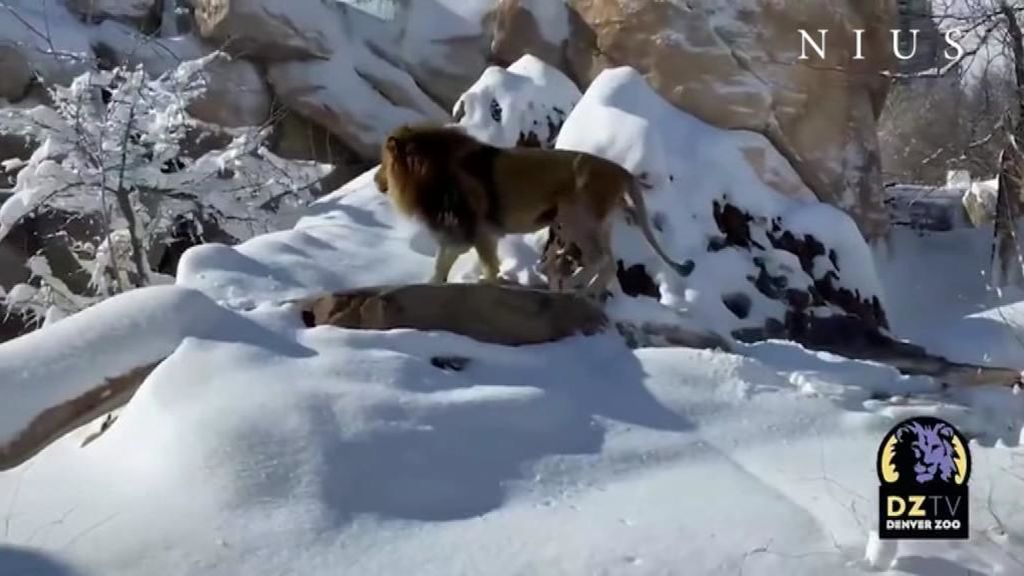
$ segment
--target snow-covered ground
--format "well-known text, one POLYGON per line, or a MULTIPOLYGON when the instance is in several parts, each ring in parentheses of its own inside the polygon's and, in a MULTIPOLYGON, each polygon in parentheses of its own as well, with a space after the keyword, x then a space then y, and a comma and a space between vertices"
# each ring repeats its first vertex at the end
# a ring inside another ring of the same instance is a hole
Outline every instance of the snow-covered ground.
MULTIPOLYGON (((174 350, 147 380, 107 433, 81 448, 98 423, 71 433, 25 464, 0 475, 0 575, 80 575, 475 574, 858 574, 869 572, 928 575, 1024 574, 1024 454, 1019 446, 1024 421, 1024 398, 1008 389, 943 390, 928 378, 901 376, 889 367, 810 352, 785 341, 738 346, 735 354, 674 348, 630 350, 615 333, 520 348, 499 347, 444 333, 356 331, 303 325, 292 307, 273 303, 327 290, 423 280, 429 276, 435 246, 417 227, 396 217, 367 174, 315 204, 293 230, 257 237, 235 248, 213 245, 192 248, 182 259, 176 286, 145 289, 58 322, 26 338, 0 346, 0 435, 23 424, 25 413, 10 414, 11 400, 33 387, 35 407, 59 399, 82 380, 105 376, 174 350), (971 540, 964 542, 901 542, 896 545, 867 545, 877 524, 876 451, 885 432, 898 420, 918 413, 944 416, 971 438, 971 540), (443 371, 431 362, 437 355, 469 358, 464 371, 443 371), (107 339, 102 347, 89 348, 90 334, 107 339)), ((884 292, 895 331, 958 359, 1024 366, 1024 332, 1012 323, 1024 313, 1011 299, 994 300, 979 273, 990 232, 965 230, 922 236, 898 229, 889 250, 875 254, 880 289, 867 251, 836 226, 830 239, 859 267, 864 288, 884 292)), ((706 172, 680 174, 695 198, 706 202, 709 187, 735 181, 734 193, 798 229, 846 222, 829 209, 773 195, 733 152, 752 143, 742 134, 715 134, 686 118, 675 120, 719 149, 689 161, 706 172)), ((649 153, 619 160, 649 171, 665 187, 652 193, 652 207, 674 205, 657 149, 669 136, 650 132, 644 119, 622 112, 613 127, 649 153)), ((559 145, 574 143, 610 156, 639 150, 598 134, 585 141, 584 121, 570 116, 559 145)), ((511 238, 501 246, 505 273, 528 280, 537 245, 511 238)), ((713 274, 730 272, 724 252, 700 255, 710 274, 699 288, 716 297, 713 274)), ((583 102, 596 114, 637 85, 628 80, 583 102)), ((676 254, 702 241, 695 231, 667 227, 676 254)), ((477 274, 473 256, 465 256, 453 272, 458 280, 477 274)), ((682 293, 677 303, 697 307, 701 297, 673 278, 682 293)), ((727 318, 710 305, 702 311, 714 326, 727 318)))
MULTIPOLYGON (((1024 568, 1024 516, 1019 502, 1024 468, 1018 443, 1024 421, 1024 400, 1005 389, 941 393, 929 379, 902 377, 887 367, 812 353, 782 341, 743 347, 740 355, 681 349, 630 350, 613 334, 522 348, 502 348, 442 333, 362 332, 325 327, 305 329, 288 307, 263 306, 218 320, 202 295, 182 288, 158 288, 166 302, 150 313, 129 302, 121 308, 144 325, 192 334, 150 378, 109 431, 84 449, 78 446, 93 427, 72 433, 22 467, 0 475, 0 574, 791 574, 862 573, 866 542, 877 521, 875 459, 878 441, 897 418, 922 413, 943 415, 972 437, 972 540, 962 543, 900 542, 893 574, 1019 574, 1024 568), (472 359, 464 372, 443 372, 429 362, 434 355, 459 355, 472 359), (206 319, 189 332, 187 318, 206 319)), ((179 282, 238 310, 308 290, 418 280, 430 272, 429 244, 413 227, 397 221, 367 176, 319 203, 295 231, 259 237, 235 249, 207 245, 188 254, 179 282)), ((935 338, 983 350, 974 319, 960 318, 982 304, 983 285, 940 281, 945 270, 976 266, 967 230, 962 237, 897 235, 893 262, 882 256, 881 271, 902 327, 944 331, 935 338), (906 269, 912 256, 928 268, 906 269)), ((1003 332, 992 330, 987 343, 1007 349, 1003 332)), ((81 335, 65 330, 65 342, 81 335)))

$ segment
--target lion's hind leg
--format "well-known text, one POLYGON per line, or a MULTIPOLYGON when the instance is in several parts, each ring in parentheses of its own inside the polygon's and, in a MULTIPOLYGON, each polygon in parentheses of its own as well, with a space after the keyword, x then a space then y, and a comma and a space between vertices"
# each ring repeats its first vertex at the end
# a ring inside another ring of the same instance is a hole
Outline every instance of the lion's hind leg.
POLYGON ((564 211, 564 218, 561 222, 565 241, 569 244, 575 243, 580 252, 580 268, 569 277, 569 285, 576 290, 582 290, 585 295, 600 298, 604 297, 607 287, 615 276, 615 265, 611 254, 610 235, 610 226, 608 222, 601 222, 588 213, 584 207, 575 207, 564 211))
POLYGON ((498 283, 500 280, 499 276, 500 268, 500 260, 497 253, 497 247, 498 239, 490 234, 481 234, 475 241, 474 247, 479 257, 483 271, 482 281, 488 283, 498 283))
POLYGON ((467 251, 470 247, 450 244, 441 244, 440 248, 435 260, 435 267, 433 275, 430 282, 436 284, 442 284, 447 282, 450 271, 458 257, 467 251))

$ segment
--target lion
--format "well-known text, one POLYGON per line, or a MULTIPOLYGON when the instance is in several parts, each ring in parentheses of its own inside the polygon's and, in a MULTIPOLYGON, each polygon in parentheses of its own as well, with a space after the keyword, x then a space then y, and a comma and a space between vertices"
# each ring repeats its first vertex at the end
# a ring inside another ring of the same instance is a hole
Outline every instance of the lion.
POLYGON ((638 179, 618 164, 585 152, 521 148, 503 149, 478 141, 456 126, 404 125, 390 134, 382 148, 382 163, 374 178, 378 191, 386 194, 399 212, 424 224, 440 246, 430 282, 445 283, 456 259, 471 248, 476 250, 482 264, 484 282, 500 282, 497 243, 503 235, 532 233, 557 222, 565 239, 579 247, 581 266, 570 279, 571 287, 596 296, 603 295, 616 272, 611 247, 611 213, 628 198, 644 236, 659 257, 683 277, 690 275, 694 266, 692 259, 680 264, 665 254, 651 228, 638 179))

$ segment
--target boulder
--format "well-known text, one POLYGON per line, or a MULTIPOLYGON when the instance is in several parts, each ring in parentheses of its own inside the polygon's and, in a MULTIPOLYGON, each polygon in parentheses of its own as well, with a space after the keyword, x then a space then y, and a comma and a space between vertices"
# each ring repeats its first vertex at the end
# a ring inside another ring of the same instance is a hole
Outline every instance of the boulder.
MULTIPOLYGON (((426 95, 406 71, 374 55, 364 44, 352 43, 349 54, 338 53, 329 60, 312 59, 270 63, 267 67, 267 78, 278 100, 286 107, 328 130, 364 160, 379 157, 379 147, 388 133, 401 124, 429 121, 445 121, 450 115, 426 95)), ((343 44, 344 37, 336 40, 343 44)))
POLYGON ((479 79, 463 94, 454 107, 454 119, 476 138, 499 147, 523 146, 553 148, 562 125, 582 95, 576 86, 560 71, 531 55, 525 55, 507 68, 492 66, 485 70, 479 79))
POLYGON ((270 113, 272 95, 258 68, 250 62, 238 59, 218 59, 211 63, 203 75, 207 85, 205 92, 189 105, 188 112, 198 119, 225 127, 259 126, 266 121, 270 113))
POLYGON ((567 57, 567 46, 569 35, 570 10, 563 1, 541 0, 502 0, 493 13, 493 36, 491 46, 492 58, 503 66, 513 62, 525 54, 530 54, 565 71, 571 70, 567 57))
POLYGON ((339 3, 349 27, 376 53, 393 63, 397 63, 414 78, 423 91, 443 108, 449 111, 465 89, 476 80, 489 63, 490 27, 488 23, 495 0, 461 0, 457 2, 430 0, 383 2, 394 6, 394 13, 390 19, 383 21, 376 19, 356 8, 361 2, 339 3))
POLYGON ((334 171, 323 179, 317 193, 324 193, 335 190, 371 168, 373 164, 362 159, 332 133, 302 116, 283 109, 280 114, 276 114, 273 130, 267 143, 271 152, 281 157, 296 160, 305 160, 334 165, 334 171))
POLYGON ((17 48, 0 44, 0 100, 15 102, 24 97, 33 79, 33 73, 28 61, 17 48))
POLYGON ((328 58, 331 54, 330 36, 333 30, 342 26, 337 13, 321 0, 192 0, 195 18, 201 36, 217 45, 222 45, 230 52, 264 60, 281 60, 311 58, 328 58))
POLYGON ((65 5, 74 13, 91 22, 109 19, 121 20, 138 23, 143 21, 155 14, 157 0, 65 0, 65 5))
POLYGON ((782 3, 766 0, 696 0, 685 4, 618 0, 567 0, 569 25, 564 37, 541 33, 543 18, 554 10, 548 3, 520 0, 502 0, 496 11, 493 54, 507 62, 526 52, 542 55, 559 64, 581 85, 587 85, 605 68, 621 65, 634 66, 667 101, 718 127, 759 131, 791 164, 801 179, 820 199, 848 211, 864 235, 873 238, 883 235, 888 227, 882 196, 876 123, 889 87, 883 73, 892 63, 889 31, 896 18, 895 3, 889 0, 823 2, 801 1, 782 3), (810 50, 810 59, 801 60, 801 30, 829 29, 825 59, 810 50), (854 60, 854 29, 864 29, 864 60, 854 60))

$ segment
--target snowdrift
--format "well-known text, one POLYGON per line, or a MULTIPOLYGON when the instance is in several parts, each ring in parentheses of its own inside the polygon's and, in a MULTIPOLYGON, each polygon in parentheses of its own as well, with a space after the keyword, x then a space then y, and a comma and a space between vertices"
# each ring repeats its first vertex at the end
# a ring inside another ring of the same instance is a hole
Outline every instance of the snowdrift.
MULTIPOLYGON (((71 433, 16 470, 0 473, 0 500, 5 507, 0 549, 0 574, 44 566, 55 574, 524 574, 857 574, 890 567, 894 573, 1015 573, 1023 553, 1024 514, 1019 507, 1024 400, 1007 389, 947 390, 928 378, 902 376, 890 367, 812 352, 786 341, 739 345, 737 354, 679 349, 629 350, 618 335, 609 334, 518 348, 489 345, 447 333, 306 328, 285 300, 363 286, 417 282, 429 277, 435 247, 427 234, 394 214, 372 183, 372 170, 314 205, 293 230, 260 236, 236 247, 208 245, 189 250, 180 261, 178 286, 135 292, 0 347, 3 430, 16 426, 21 412, 8 413, 9 398, 62 399, 80 380, 169 352, 105 434, 81 448, 98 423, 71 433), (972 541, 953 543, 906 542, 863 556, 877 519, 875 456, 879 440, 896 420, 920 413, 943 416, 972 438, 972 541), (469 359, 462 369, 433 362, 439 356, 469 359), (109 345, 90 347, 90 334, 110 335, 109 345)), ((757 286, 760 273, 807 292, 825 278, 862 300, 890 301, 904 286, 879 283, 872 255, 845 216, 829 207, 774 192, 766 175, 788 170, 777 156, 750 152, 766 150, 756 135, 718 131, 668 107, 628 69, 605 72, 567 115, 555 145, 600 153, 652 178, 649 204, 669 252, 697 260, 696 272, 685 281, 660 268, 633 228, 618 222, 614 239, 625 269, 640 264, 657 288, 657 298, 616 297, 609 314, 619 318, 687 322, 728 332, 761 326, 794 310, 757 286), (828 251, 810 255, 781 248, 775 224, 799 240, 812 234, 828 251), (736 292, 750 299, 745 318, 726 304, 736 292), (734 206, 744 226, 720 224, 725 206, 734 206)), ((500 246, 504 270, 524 283, 537 280, 534 266, 545 237, 509 238, 500 246)), ((482 132, 516 141, 559 100, 538 89, 535 112, 511 112, 482 132)), ((968 265, 962 253, 937 251, 898 237, 907 260, 928 259, 933 275, 968 265)), ((942 338, 953 344, 970 335, 979 349, 1017 331, 962 332, 964 314, 944 309, 942 338)), ((936 302, 957 300, 952 286, 933 281, 920 293, 936 302)), ((927 308, 914 317, 900 315, 900 326, 936 331, 927 308)), ((463 257, 453 277, 470 280, 480 272, 473 255, 463 257)), ((813 313, 849 313, 824 297, 813 313)), ((491 71, 493 93, 508 78, 491 71)))

